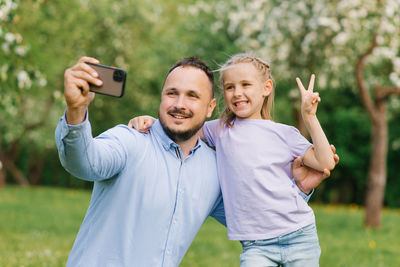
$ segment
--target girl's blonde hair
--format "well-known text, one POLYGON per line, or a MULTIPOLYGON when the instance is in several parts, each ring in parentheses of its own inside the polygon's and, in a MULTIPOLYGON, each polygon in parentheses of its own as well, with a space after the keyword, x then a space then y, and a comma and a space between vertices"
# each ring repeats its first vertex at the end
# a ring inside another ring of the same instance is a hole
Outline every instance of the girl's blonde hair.
MULTIPOLYGON (((233 65, 241 63, 250 63, 261 73, 263 81, 272 80, 271 72, 269 64, 255 55, 247 53, 241 53, 233 56, 223 64, 219 70, 220 72, 220 83, 223 89, 223 73, 233 65)), ((274 94, 274 90, 269 94, 271 95, 266 96, 263 103, 261 111, 261 115, 262 119, 272 120, 271 112, 273 104, 274 94)), ((232 122, 237 116, 229 109, 225 103, 224 111, 221 115, 221 119, 228 127, 232 127, 232 122)))

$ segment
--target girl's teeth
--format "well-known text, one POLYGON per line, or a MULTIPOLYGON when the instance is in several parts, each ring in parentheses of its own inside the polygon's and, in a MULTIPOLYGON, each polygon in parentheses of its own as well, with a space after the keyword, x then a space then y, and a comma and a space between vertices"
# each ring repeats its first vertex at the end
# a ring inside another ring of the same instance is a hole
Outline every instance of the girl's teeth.
POLYGON ((243 102, 239 102, 239 103, 234 104, 237 106, 245 105, 247 103, 243 102))

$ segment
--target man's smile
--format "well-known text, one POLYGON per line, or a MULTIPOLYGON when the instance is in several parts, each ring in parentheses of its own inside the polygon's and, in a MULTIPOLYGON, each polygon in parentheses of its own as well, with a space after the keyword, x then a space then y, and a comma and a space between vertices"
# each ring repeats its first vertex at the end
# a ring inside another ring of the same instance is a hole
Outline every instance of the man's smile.
POLYGON ((171 111, 166 112, 171 116, 176 119, 185 119, 190 118, 194 115, 191 112, 187 113, 180 111, 175 110, 171 110, 171 111))

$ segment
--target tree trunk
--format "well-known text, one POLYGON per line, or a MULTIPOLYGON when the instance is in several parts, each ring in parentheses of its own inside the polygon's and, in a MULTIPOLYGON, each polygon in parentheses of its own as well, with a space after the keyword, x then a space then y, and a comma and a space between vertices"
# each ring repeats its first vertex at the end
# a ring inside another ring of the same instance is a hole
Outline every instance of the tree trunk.
POLYGON ((39 185, 42 175, 45 161, 46 153, 43 154, 45 155, 38 156, 37 160, 35 160, 32 164, 31 168, 29 168, 29 175, 28 175, 30 182, 31 185, 39 185))
POLYGON ((376 112, 374 117, 372 120, 372 148, 370 160, 370 167, 368 175, 365 203, 365 226, 370 227, 379 228, 381 221, 381 213, 383 206, 384 196, 386 181, 386 165, 388 145, 388 134, 386 116, 386 99, 380 99, 376 105, 376 112))
POLYGON ((383 206, 384 196, 386 181, 386 165, 388 145, 388 127, 386 119, 386 104, 389 96, 395 94, 400 95, 400 88, 390 87, 375 87, 374 92, 375 96, 373 101, 368 91, 366 82, 363 75, 363 71, 367 57, 371 55, 378 45, 377 38, 378 34, 375 31, 372 36, 370 47, 364 53, 360 55, 355 68, 355 72, 357 84, 362 102, 372 122, 372 148, 370 160, 370 167, 368 176, 365 200, 365 226, 370 227, 379 228, 381 220, 381 213, 383 206))
POLYGON ((0 188, 3 188, 5 186, 6 180, 5 169, 0 166, 0 188))
POLYGON ((375 119, 372 120, 372 148, 370 162, 370 166, 368 175, 367 188, 365 199, 365 226, 370 227, 379 228, 381 223, 381 213, 383 206, 383 201, 385 193, 386 179, 386 161, 388 145, 386 114, 386 99, 382 99, 377 103, 376 108, 375 119))
POLYGON ((2 162, 3 166, 4 169, 8 170, 14 178, 20 185, 25 186, 29 186, 29 182, 28 181, 22 172, 16 167, 14 163, 7 158, 7 155, 0 153, 0 161, 2 162))

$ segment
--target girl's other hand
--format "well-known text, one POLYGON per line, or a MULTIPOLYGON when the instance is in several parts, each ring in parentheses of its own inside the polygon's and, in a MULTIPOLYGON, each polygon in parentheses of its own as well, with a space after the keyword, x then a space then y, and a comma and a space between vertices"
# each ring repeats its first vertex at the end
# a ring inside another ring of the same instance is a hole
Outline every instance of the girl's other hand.
POLYGON ((128 126, 128 127, 133 128, 142 133, 149 133, 149 129, 152 125, 156 119, 150 116, 144 115, 146 116, 139 116, 134 118, 129 121, 128 126))

